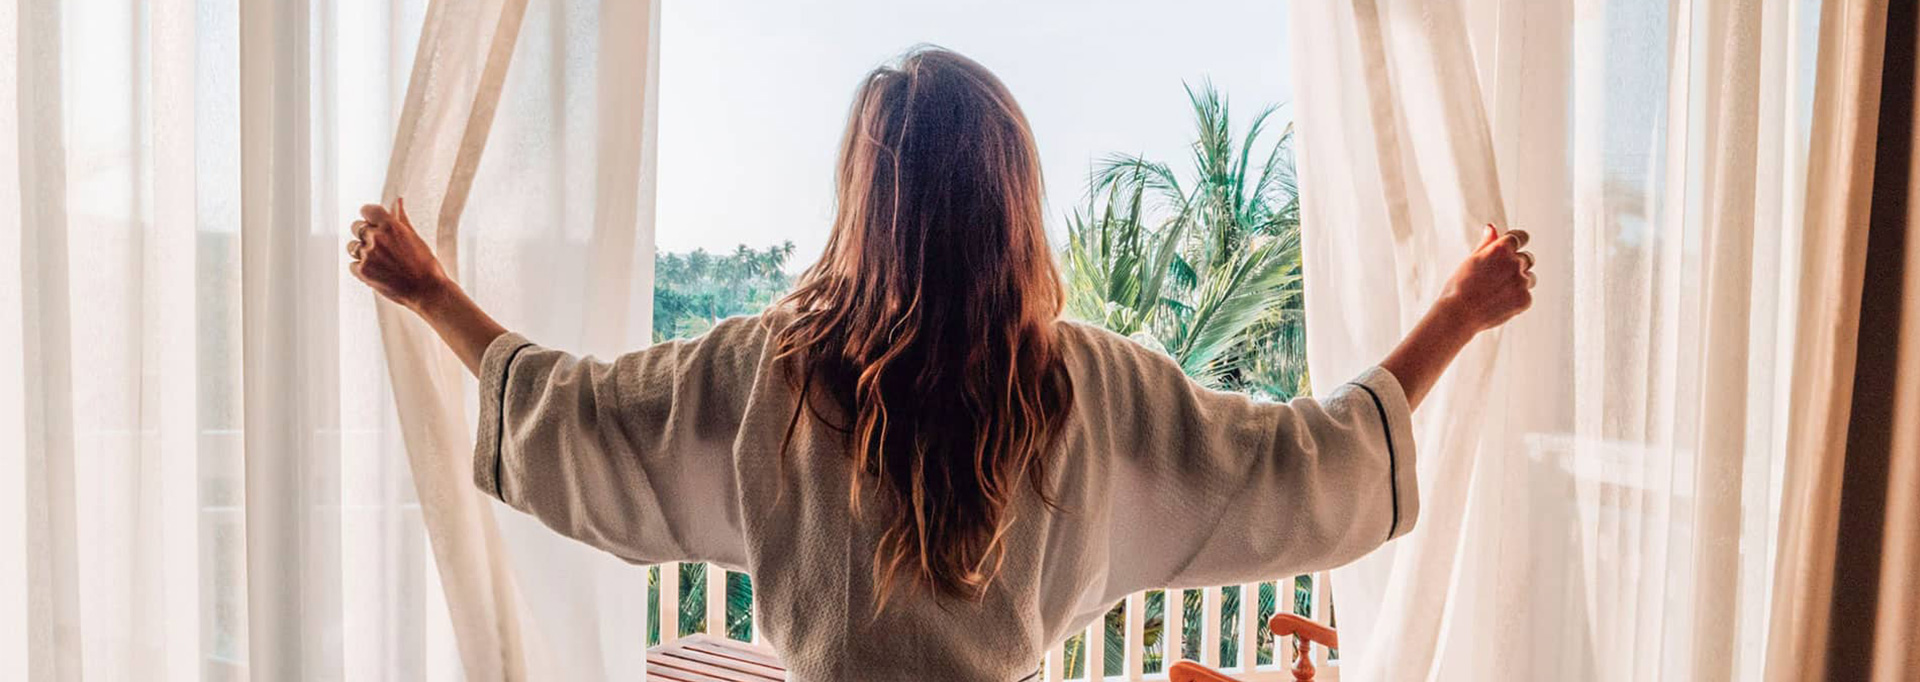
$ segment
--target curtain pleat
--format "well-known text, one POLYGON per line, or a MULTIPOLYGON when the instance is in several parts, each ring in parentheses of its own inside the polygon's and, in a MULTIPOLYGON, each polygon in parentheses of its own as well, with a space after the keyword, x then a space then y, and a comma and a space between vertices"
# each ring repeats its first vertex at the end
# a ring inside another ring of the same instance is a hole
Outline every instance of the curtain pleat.
POLYGON ((16 126, 18 150, 21 319, 20 373, 23 398, 25 543, 28 630, 27 673, 34 680, 81 680, 81 616, 78 581, 79 545, 71 404, 72 368, 67 249, 67 175, 62 100, 62 20, 58 0, 22 0, 17 3, 16 126))
MULTIPOLYGON (((1693 623, 1730 623, 1739 615, 1738 577, 1746 457, 1750 392, 1748 385, 1753 294, 1756 144, 1760 119, 1761 9, 1759 0, 1708 3, 1705 27, 1709 70, 1703 134, 1710 159, 1705 160, 1701 313, 1707 321, 1699 333, 1703 350, 1699 356, 1701 385, 1725 389, 1700 392, 1698 431, 1712 436, 1698 439, 1690 496, 1694 509, 1691 548, 1693 579, 1688 614, 1693 623)), ((1687 669, 1715 679, 1733 679, 1736 640, 1720 628, 1695 626, 1685 636, 1691 657, 1687 669)))
POLYGON ((132 589, 141 598, 144 611, 133 620, 149 628, 135 670, 159 671, 167 679, 190 679, 199 675, 202 638, 199 616, 201 563, 198 536, 198 439, 196 429, 199 367, 196 349, 198 232, 195 93, 198 53, 197 8, 193 0, 157 0, 146 8, 145 64, 149 79, 145 127, 152 152, 139 185, 151 188, 144 218, 150 222, 146 260, 140 276, 145 286, 141 327, 145 329, 141 366, 153 368, 152 380, 142 384, 141 423, 153 425, 156 433, 144 439, 137 492, 142 502, 136 512, 142 524, 135 531, 144 548, 128 568, 140 575, 132 589))
POLYGON ((337 675, 343 660, 332 625, 341 622, 337 516, 310 512, 339 506, 338 449, 315 436, 338 432, 337 313, 331 304, 337 282, 337 258, 319 249, 330 241, 313 218, 311 205, 316 182, 311 131, 313 87, 311 49, 313 6, 306 0, 272 0, 239 4, 240 106, 242 355, 245 485, 248 665, 255 679, 295 679, 307 674, 337 675))

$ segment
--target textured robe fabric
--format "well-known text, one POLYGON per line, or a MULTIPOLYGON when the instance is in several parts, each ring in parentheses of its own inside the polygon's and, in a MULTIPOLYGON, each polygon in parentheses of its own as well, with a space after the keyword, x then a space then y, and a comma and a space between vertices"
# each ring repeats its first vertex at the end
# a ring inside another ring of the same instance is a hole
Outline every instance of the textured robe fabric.
POLYGON ((753 575, 759 626, 798 680, 1017 680, 1033 674, 1047 648, 1092 622, 1127 594, 1150 588, 1210 586, 1264 580, 1328 568, 1358 557, 1412 528, 1419 505, 1409 407, 1398 380, 1378 367, 1326 396, 1277 404, 1202 388, 1184 375, 1170 357, 1098 328, 1064 321, 1057 326, 1075 397, 1047 482, 1059 509, 1050 511, 1029 489, 1015 502, 1005 563, 983 599, 971 603, 938 598, 906 581, 876 615, 871 560, 889 510, 874 502, 852 511, 846 437, 809 417, 799 421, 784 463, 779 454, 798 398, 785 370, 774 362, 773 333, 791 317, 779 310, 723 321, 701 338, 663 343, 607 362, 540 347, 513 333, 493 341, 482 359, 475 482, 481 489, 566 535, 638 564, 699 560, 753 575))

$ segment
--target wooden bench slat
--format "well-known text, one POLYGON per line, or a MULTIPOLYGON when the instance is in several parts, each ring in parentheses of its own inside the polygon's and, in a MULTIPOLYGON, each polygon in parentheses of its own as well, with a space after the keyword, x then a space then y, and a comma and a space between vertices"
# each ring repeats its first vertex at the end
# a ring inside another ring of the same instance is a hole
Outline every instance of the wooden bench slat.
POLYGON ((647 660, 647 674, 650 679, 672 680, 676 682, 734 682, 725 678, 708 675, 700 672, 675 665, 676 661, 672 659, 650 655, 647 660))
POLYGON ((704 651, 779 671, 784 671, 784 666, 775 654, 768 648, 748 644, 728 639, 716 639, 704 636, 690 641, 684 646, 690 649, 704 651))
POLYGON ((785 671, 775 654, 767 647, 738 642, 705 634, 696 634, 671 643, 649 649, 646 657, 649 674, 659 679, 681 682, 778 682, 786 678, 785 671))
POLYGON ((762 680, 780 680, 784 678, 784 671, 757 664, 693 649, 684 649, 662 653, 676 659, 694 662, 747 679, 762 680))

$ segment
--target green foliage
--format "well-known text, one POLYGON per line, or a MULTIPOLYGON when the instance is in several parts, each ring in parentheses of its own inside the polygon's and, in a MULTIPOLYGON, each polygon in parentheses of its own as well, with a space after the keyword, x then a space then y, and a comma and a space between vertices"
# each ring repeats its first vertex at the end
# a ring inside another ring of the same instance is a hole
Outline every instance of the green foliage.
POLYGON ((784 270, 795 249, 791 241, 757 250, 740 244, 732 253, 716 255, 699 249, 687 254, 661 253, 656 255, 653 324, 655 341, 696 336, 708 330, 714 322, 727 317, 760 312, 786 293, 794 281, 784 270))
POLYGON ((1095 167, 1086 204, 1068 218, 1069 240, 1063 256, 1069 290, 1068 313, 1166 351, 1191 376, 1207 386, 1282 400, 1306 392, 1298 196, 1291 151, 1292 127, 1285 127, 1273 141, 1264 143, 1273 106, 1262 110, 1243 134, 1235 137, 1225 99, 1209 84, 1199 90, 1187 89, 1197 128, 1189 174, 1184 177, 1165 163, 1130 155, 1112 155, 1095 167))

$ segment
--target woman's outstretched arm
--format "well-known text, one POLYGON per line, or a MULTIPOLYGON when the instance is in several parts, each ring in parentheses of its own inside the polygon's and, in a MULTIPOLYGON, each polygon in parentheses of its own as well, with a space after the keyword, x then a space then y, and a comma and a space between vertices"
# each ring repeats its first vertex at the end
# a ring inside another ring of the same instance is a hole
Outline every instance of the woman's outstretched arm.
POLYGON ((1489 225, 1482 243, 1453 274, 1439 300, 1379 366, 1398 378, 1411 406, 1417 408, 1444 370, 1472 338, 1482 331, 1499 326, 1531 306, 1534 256, 1522 250, 1529 239, 1524 231, 1515 230, 1502 235, 1489 225))
POLYGON ((348 242, 347 249, 353 260, 349 267, 351 273, 383 296, 412 310, 426 320, 469 370, 477 376, 483 355, 490 344, 507 331, 472 300, 444 271, 431 249, 412 227, 401 198, 392 212, 377 204, 368 204, 360 209, 363 219, 352 224, 354 239, 348 242))
POLYGON ((424 240, 414 230, 401 203, 391 211, 377 205, 364 206, 349 246, 352 273, 380 294, 420 314, 481 382, 472 474, 478 489, 570 536, 632 562, 710 561, 738 569, 747 563, 739 514, 708 514, 706 505, 723 504, 738 490, 731 452, 766 339, 765 329, 754 320, 723 321, 701 339, 663 343, 607 361, 544 348, 506 330, 479 307, 448 277, 424 240))
POLYGON ((1419 469, 1411 410, 1475 334, 1503 323, 1530 305, 1531 259, 1522 249, 1526 234, 1489 234, 1454 274, 1430 312, 1380 365, 1314 396, 1276 403, 1203 388, 1164 354, 1107 334, 1088 334, 1093 342, 1076 345, 1079 375, 1103 379, 1076 384, 1076 397, 1099 407, 1077 418, 1105 426, 1086 428, 1087 448, 1115 453, 1106 510, 1111 519, 1111 598, 1153 586, 1182 587, 1242 583, 1273 575, 1292 575, 1346 563, 1413 529, 1419 516, 1419 469), (1207 519, 1191 533, 1165 531, 1169 518, 1207 519))

